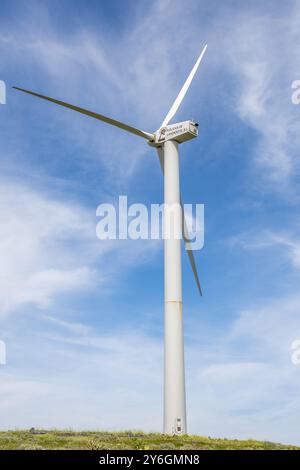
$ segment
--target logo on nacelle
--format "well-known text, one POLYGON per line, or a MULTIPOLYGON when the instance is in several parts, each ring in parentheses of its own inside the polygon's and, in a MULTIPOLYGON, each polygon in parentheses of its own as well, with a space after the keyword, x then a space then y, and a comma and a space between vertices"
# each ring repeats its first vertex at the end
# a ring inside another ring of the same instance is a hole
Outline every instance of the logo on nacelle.
POLYGON ((166 132, 167 128, 165 127, 161 128, 159 131, 158 142, 160 142, 164 141, 166 136, 166 132))

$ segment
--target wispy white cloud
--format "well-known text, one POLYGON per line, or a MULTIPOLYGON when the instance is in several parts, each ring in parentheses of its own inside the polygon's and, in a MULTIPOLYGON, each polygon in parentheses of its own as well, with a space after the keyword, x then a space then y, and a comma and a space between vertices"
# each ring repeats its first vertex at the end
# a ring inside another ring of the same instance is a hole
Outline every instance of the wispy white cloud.
POLYGON ((45 320, 51 324, 53 324, 58 327, 58 330, 61 329, 65 332, 70 331, 77 334, 86 335, 90 332, 91 328, 90 326, 80 323, 77 322, 64 320, 48 314, 44 314, 42 317, 43 320, 45 320))
MULTIPOLYGON (((120 429, 126 427, 144 429, 156 429, 160 419, 162 351, 162 343, 148 336, 141 331, 134 331, 115 329, 115 333, 107 333, 91 329, 87 330, 69 321, 50 321, 51 325, 47 332, 36 335, 35 329, 31 327, 31 336, 24 335, 20 345, 26 352, 27 361, 20 363, 18 359, 12 367, 8 364, 6 369, 1 372, 0 379, 3 399, 0 403, 2 428, 10 427, 13 422, 15 427, 57 427, 81 429, 120 429), (32 368, 31 361, 35 361, 36 369, 32 368), (19 412, 21 405, 24 412, 19 412), (145 407, 146 413, 140 412, 145 407), (38 360, 36 354, 39 350, 38 360)), ((8 339, 7 343, 9 351, 12 340, 8 339)), ((49 318, 46 319, 49 328, 49 318)))
POLYGON ((192 363, 192 370, 190 379, 191 425, 193 429, 202 428, 211 435, 222 435, 226 437, 238 436, 242 438, 254 437, 266 440, 299 443, 296 429, 299 416, 298 390, 300 383, 299 368, 291 363, 292 342, 300 337, 300 332, 298 316, 300 305, 300 297, 291 295, 271 301, 264 301, 255 308, 239 312, 235 320, 221 338, 218 334, 213 341, 215 354, 212 347, 197 351, 197 346, 187 353, 192 363))
POLYGON ((239 247, 245 250, 268 250, 271 252, 279 252, 279 259, 287 259, 291 266, 297 270, 300 268, 300 241, 299 236, 290 226, 289 230, 281 231, 266 230, 261 232, 253 232, 243 233, 233 237, 230 240, 230 245, 233 246, 239 247))
POLYGON ((239 14, 233 19, 234 25, 230 33, 225 39, 225 66, 230 72, 236 87, 234 110, 243 121, 255 131, 253 135, 254 161, 257 167, 257 174, 262 181, 274 190, 289 193, 297 192, 297 188, 291 184, 299 174, 299 118, 299 109, 291 104, 291 84, 298 76, 300 66, 299 58, 295 53, 295 44, 299 37, 299 5, 294 1, 294 7, 288 6, 282 11, 275 11, 272 16, 254 10, 239 14))
POLYGON ((21 305, 28 303, 44 306, 48 304, 55 294, 81 287, 85 289, 93 280, 93 271, 84 263, 84 252, 93 241, 91 233, 92 224, 84 208, 76 207, 63 203, 21 185, 3 183, 1 186, 0 203, 1 220, 6 220, 0 235, 1 269, 0 305, 2 314, 16 308, 21 305), (77 254, 67 242, 75 244, 79 239, 83 250, 82 255, 77 254))
POLYGON ((0 255, 1 261, 0 276, 1 280, 0 291, 0 314, 7 313, 28 304, 46 309, 58 295, 74 292, 83 292, 87 289, 113 287, 127 269, 136 267, 140 263, 151 261, 151 257, 159 250, 160 244, 142 241, 135 243, 129 240, 120 241, 112 240, 101 241, 96 238, 96 215, 83 206, 63 200, 17 183, 2 183, 0 191, 0 218, 5 221, 0 236, 0 255))

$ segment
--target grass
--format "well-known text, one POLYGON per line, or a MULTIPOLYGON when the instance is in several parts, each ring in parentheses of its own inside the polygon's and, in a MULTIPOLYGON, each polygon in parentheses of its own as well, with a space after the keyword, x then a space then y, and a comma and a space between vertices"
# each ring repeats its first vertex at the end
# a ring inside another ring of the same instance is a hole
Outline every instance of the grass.
POLYGON ((300 450, 300 448, 294 446, 278 444, 269 442, 252 440, 241 440, 215 439, 208 437, 195 436, 191 435, 187 436, 168 436, 157 433, 145 433, 137 431, 111 432, 84 432, 62 431, 53 430, 49 431, 41 430, 32 430, 28 431, 14 431, 0 432, 0 450, 44 450, 48 449, 69 450, 124 450, 128 449, 149 450, 161 449, 162 450, 300 450))

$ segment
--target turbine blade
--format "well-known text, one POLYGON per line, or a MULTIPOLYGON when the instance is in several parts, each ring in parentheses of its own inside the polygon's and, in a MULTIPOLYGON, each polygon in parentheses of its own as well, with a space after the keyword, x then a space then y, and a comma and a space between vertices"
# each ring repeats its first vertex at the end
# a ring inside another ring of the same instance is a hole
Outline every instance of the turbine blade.
POLYGON ((115 126, 124 130, 131 133, 144 138, 148 140, 154 138, 153 134, 143 131, 118 121, 97 113, 84 109, 62 101, 51 98, 47 96, 30 91, 17 87, 12 87, 17 90, 24 92, 37 97, 54 103, 80 113, 115 126))
MULTIPOLYGON (((182 232, 185 245, 185 249, 187 253, 189 260, 194 276, 198 289, 200 295, 202 296, 202 290, 198 274, 194 256, 193 251, 190 244, 190 240, 188 232, 188 229, 185 217, 184 212, 182 201, 183 200, 180 200, 183 216, 182 221, 182 232)), ((164 151, 162 147, 158 148, 157 149, 158 157, 159 159, 162 172, 164 175, 164 151)))
POLYGON ((185 247, 190 263, 194 276, 198 289, 200 295, 202 296, 202 290, 198 274, 194 256, 193 251, 191 247, 190 242, 186 220, 184 214, 184 210, 183 205, 181 200, 181 204, 183 216, 183 235, 185 243, 185 247))
POLYGON ((161 126, 162 127, 167 126, 170 121, 173 117, 177 111, 190 85, 199 66, 207 47, 207 45, 205 45, 199 57, 189 75, 180 91, 173 104, 165 118, 161 126))
POLYGON ((164 176, 164 151, 163 147, 158 147, 157 150, 157 152, 161 168, 163 174, 164 176))

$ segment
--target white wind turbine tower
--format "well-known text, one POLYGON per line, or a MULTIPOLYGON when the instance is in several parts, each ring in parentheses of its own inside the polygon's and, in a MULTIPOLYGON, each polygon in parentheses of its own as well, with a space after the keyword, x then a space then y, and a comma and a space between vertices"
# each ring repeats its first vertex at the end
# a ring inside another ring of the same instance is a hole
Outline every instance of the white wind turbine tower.
POLYGON ((97 113, 33 92, 17 87, 13 88, 71 109, 120 128, 147 140, 149 145, 156 147, 164 177, 164 232, 165 302, 164 327, 164 434, 186 434, 186 406, 184 356, 183 321, 182 316, 182 278, 180 238, 178 232, 183 235, 188 256, 200 294, 202 294, 193 253, 189 241, 186 222, 182 216, 180 189, 178 144, 194 138, 198 136, 198 124, 190 120, 174 124, 169 123, 177 111, 188 89, 199 66, 207 47, 206 44, 178 95, 158 130, 152 134, 97 113))

